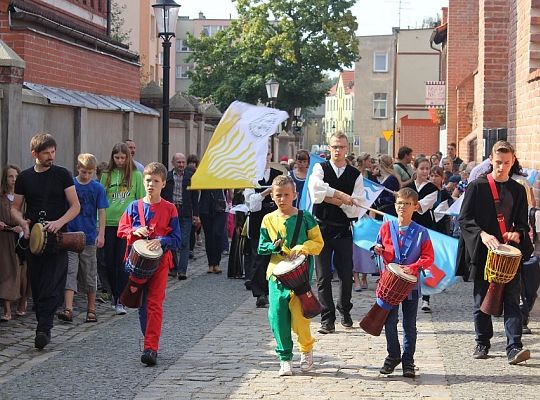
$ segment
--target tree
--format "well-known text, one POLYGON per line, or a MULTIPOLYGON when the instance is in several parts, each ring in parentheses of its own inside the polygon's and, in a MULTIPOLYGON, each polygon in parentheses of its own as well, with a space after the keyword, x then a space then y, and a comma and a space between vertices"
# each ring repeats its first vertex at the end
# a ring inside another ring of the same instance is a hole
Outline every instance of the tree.
POLYGON ((325 70, 336 70, 351 66, 358 56, 356 32, 357 22, 350 10, 355 0, 237 0, 238 19, 232 22, 230 26, 210 37, 204 35, 199 38, 189 37, 188 46, 194 50, 190 58, 195 64, 195 68, 189 73, 192 83, 189 93, 202 97, 209 98, 223 111, 234 99, 254 103, 260 101, 265 102, 267 98, 265 87, 266 80, 273 77, 281 83, 277 103, 278 107, 290 112, 296 107, 312 107, 321 104, 330 86, 324 74, 325 70))
POLYGON ((126 32, 123 31, 125 22, 123 15, 123 13, 127 8, 126 4, 120 5, 117 1, 113 0, 111 6, 111 30, 110 37, 114 40, 129 46, 131 45, 130 38, 131 29, 126 32))

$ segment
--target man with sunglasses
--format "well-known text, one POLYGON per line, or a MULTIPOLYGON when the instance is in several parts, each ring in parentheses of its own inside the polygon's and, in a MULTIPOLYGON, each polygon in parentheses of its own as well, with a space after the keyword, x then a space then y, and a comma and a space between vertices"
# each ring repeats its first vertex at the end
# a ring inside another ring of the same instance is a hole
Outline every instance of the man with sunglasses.
POLYGON ((323 308, 319 333, 326 334, 335 332, 336 308, 341 313, 341 324, 346 328, 351 328, 353 324, 350 312, 352 308, 351 298, 352 288, 352 233, 351 224, 359 217, 361 210, 360 206, 365 200, 363 178, 358 170, 347 163, 346 154, 349 147, 347 136, 341 132, 335 132, 330 138, 329 150, 331 154, 331 160, 315 165, 308 184, 313 203, 313 213, 319 223, 324 241, 324 247, 320 255, 315 257, 315 264, 318 286, 318 296, 323 308), (338 297, 336 306, 334 303, 331 284, 333 275, 332 263, 338 275, 340 284, 338 297))

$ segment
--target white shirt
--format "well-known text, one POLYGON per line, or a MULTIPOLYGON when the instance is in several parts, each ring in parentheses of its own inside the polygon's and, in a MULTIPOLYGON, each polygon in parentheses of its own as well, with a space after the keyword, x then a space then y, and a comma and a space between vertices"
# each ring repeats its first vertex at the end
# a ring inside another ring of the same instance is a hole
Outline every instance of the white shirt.
MULTIPOLYGON (((262 210, 262 204, 264 197, 260 193, 256 193, 254 189, 250 188, 244 189, 244 194, 245 202, 251 212, 256 212, 262 210)), ((268 182, 270 178, 270 168, 266 168, 263 177, 264 177, 264 181, 268 182)))
MULTIPOLYGON (((335 193, 336 189, 330 187, 328 183, 324 181, 324 173, 321 164, 315 164, 313 168, 312 173, 309 178, 308 187, 310 195, 314 204, 319 204, 323 202, 325 197, 333 197, 335 193)), ((365 194, 362 175, 360 174, 356 180, 351 198, 359 199, 362 205, 368 206, 365 194)), ((366 212, 364 208, 355 206, 351 206, 342 204, 340 207, 348 218, 358 218, 366 212)), ((338 168, 331 159, 330 164, 338 178, 343 174, 346 166, 338 168)))
POLYGON ((479 177, 479 176, 488 172, 489 168, 489 167, 491 163, 489 158, 488 158, 481 163, 475 166, 471 171, 468 180, 468 184, 469 184, 479 177))

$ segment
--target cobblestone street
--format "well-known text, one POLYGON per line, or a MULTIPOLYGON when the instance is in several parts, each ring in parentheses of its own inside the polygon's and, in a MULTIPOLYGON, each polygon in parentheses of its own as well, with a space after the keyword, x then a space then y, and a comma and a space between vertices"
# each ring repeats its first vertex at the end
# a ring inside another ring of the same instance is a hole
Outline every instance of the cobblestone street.
MULTIPOLYGON (((540 388, 540 327, 538 309, 531 325, 534 334, 523 336, 524 345, 531 350, 532 358, 525 365, 509 366, 506 360, 502 318, 495 321, 495 335, 489 360, 474 360, 471 356, 474 340, 471 312, 472 284, 459 283, 446 292, 432 297, 433 314, 419 313, 416 364, 418 368, 416 380, 402 378, 400 365, 391 376, 380 375, 378 371, 386 354, 384 337, 367 336, 360 328, 346 329, 337 324, 336 334, 324 335, 316 333, 315 361, 316 369, 303 375, 299 369, 299 354, 294 354, 295 376, 278 378, 279 363, 273 352, 273 340, 268 327, 265 309, 256 309, 251 294, 244 289, 243 281, 226 279, 226 275, 207 275, 204 253, 198 248, 197 260, 190 264, 188 281, 169 280, 163 330, 157 367, 149 368, 141 364, 137 313, 133 310, 125 316, 115 316, 109 305, 101 304, 98 309, 99 323, 84 324, 84 305, 78 297, 73 324, 56 323, 51 344, 43 351, 33 349, 35 319, 32 314, 0 325, 0 399, 56 398, 175 399, 346 399, 350 398, 495 399, 536 399, 540 388)), ((353 319, 359 320, 374 302, 374 278, 369 289, 353 296, 353 319)), ((319 322, 316 317, 311 329, 315 332, 319 322)), ((220 266, 226 270, 225 258, 220 266)))

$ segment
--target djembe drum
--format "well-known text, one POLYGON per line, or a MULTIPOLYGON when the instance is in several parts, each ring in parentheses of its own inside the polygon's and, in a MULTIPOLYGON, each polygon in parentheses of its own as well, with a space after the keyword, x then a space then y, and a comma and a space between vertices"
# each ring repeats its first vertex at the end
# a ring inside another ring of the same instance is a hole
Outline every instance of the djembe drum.
POLYGON ((139 308, 142 303, 142 299, 143 289, 147 281, 155 272, 158 268, 163 252, 161 248, 154 250, 148 249, 148 240, 142 239, 134 242, 132 246, 125 265, 125 270, 131 274, 126 285, 120 296, 120 303, 129 308, 139 308))
POLYGON ((293 291, 300 301, 302 312, 305 318, 312 318, 321 313, 322 307, 315 295, 313 294, 309 280, 309 276, 308 261, 304 255, 301 255, 293 260, 284 260, 278 263, 274 269, 273 274, 280 283, 287 288, 293 291))
POLYGON ((481 305, 480 310, 486 314, 496 316, 501 316, 503 312, 503 298, 505 285, 514 278, 521 262, 522 255, 520 250, 512 246, 505 244, 500 244, 496 250, 488 249, 488 254, 484 271, 484 279, 490 282, 486 295, 481 305))
POLYGON ((53 254, 58 251, 65 250, 80 253, 83 251, 86 244, 86 235, 82 232, 62 232, 60 231, 56 233, 48 232, 45 225, 39 222, 34 224, 31 230, 29 243, 29 247, 32 254, 40 256, 46 254, 53 254))
POLYGON ((376 302, 360 322, 360 327, 366 332, 374 336, 379 336, 391 309, 399 304, 406 299, 417 283, 418 278, 403 271, 401 265, 393 263, 389 263, 386 267, 381 276, 376 292, 376 302))

